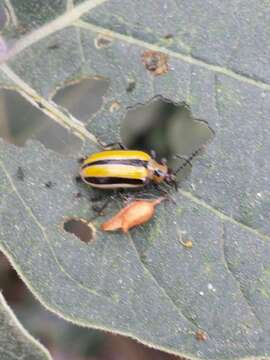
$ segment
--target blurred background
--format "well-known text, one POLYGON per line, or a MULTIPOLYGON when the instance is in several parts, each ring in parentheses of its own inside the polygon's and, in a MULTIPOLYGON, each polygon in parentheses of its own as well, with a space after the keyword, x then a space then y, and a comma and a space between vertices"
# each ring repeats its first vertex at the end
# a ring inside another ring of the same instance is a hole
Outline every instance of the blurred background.
MULTIPOLYGON (((11 267, 7 259, 0 252, 0 290, 24 327, 36 338, 48 348, 54 360, 99 360, 146 359, 179 359, 181 358, 148 348, 131 339, 99 331, 82 328, 62 320, 42 307, 25 286, 11 267)), ((166 157, 172 167, 181 165, 181 160, 172 160, 173 154, 189 155, 211 139, 212 133, 205 122, 194 120, 186 106, 177 106, 162 99, 153 99, 151 103, 128 110, 126 117, 122 122, 121 135, 124 144, 130 148, 148 150, 155 150, 159 158, 166 157)), ((0 90, 0 136, 9 142, 23 147, 28 139, 35 139, 43 143, 46 147, 66 155, 80 154, 81 141, 75 136, 60 126, 26 101, 23 97, 11 90, 0 90)), ((54 96, 53 100, 64 108, 68 109, 78 120, 85 121, 101 107, 108 85, 108 80, 92 78, 66 87, 58 91, 54 96)), ((191 169, 187 166, 184 171, 180 174, 180 178, 186 177, 191 169)))

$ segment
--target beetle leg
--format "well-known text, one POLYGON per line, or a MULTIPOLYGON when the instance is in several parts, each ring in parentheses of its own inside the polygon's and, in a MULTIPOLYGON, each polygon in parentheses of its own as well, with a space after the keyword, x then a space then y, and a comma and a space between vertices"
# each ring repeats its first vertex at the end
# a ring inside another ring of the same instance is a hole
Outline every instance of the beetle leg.
POLYGON ((130 202, 130 201, 134 199, 134 194, 132 194, 125 192, 125 189, 119 189, 115 194, 119 200, 119 197, 125 204, 130 202))
MULTIPOLYGON (((165 190, 158 184, 154 184, 155 188, 160 192, 161 192, 162 195, 168 199, 172 200, 173 203, 176 204, 176 202, 174 198, 170 195, 168 190, 167 189, 165 190)), ((178 185, 176 181, 175 184, 176 187, 178 185)))
POLYGON ((80 177, 79 175, 75 177, 75 181, 78 183, 81 183, 83 181, 81 177, 81 175, 80 177))
POLYGON ((155 189, 162 193, 163 194, 167 194, 167 191, 163 190, 159 184, 154 183, 153 185, 155 189))
POLYGON ((150 154, 153 159, 156 159, 156 154, 155 150, 150 150, 150 154))
POLYGON ((104 196, 100 193, 96 193, 96 194, 90 197, 90 201, 93 202, 98 202, 104 199, 104 196))
MULTIPOLYGON (((113 190, 113 194, 112 194, 109 196, 108 197, 103 204, 104 205, 99 206, 93 205, 92 208, 97 214, 91 220, 95 219, 100 216, 103 216, 104 214, 103 212, 107 207, 110 203, 110 202, 114 201, 115 203, 116 199, 122 198, 121 199, 125 196, 124 191, 124 189, 119 189, 117 190, 113 190)), ((92 203, 94 201, 99 201, 96 197, 95 199, 91 199, 92 203)))
POLYGON ((167 159, 166 158, 162 158, 160 162, 162 165, 166 165, 167 163, 167 159))
POLYGON ((105 214, 103 213, 106 208, 112 200, 112 199, 110 196, 104 203, 103 205, 99 207, 95 205, 92 205, 92 210, 97 213, 96 214, 92 219, 91 217, 90 221, 91 221, 95 219, 100 216, 102 216, 105 214))
POLYGON ((105 150, 110 149, 112 149, 116 147, 117 146, 119 146, 120 149, 122 149, 126 150, 127 148, 123 143, 119 142, 112 142, 114 143, 110 143, 105 145, 103 144, 102 146, 105 150))
POLYGON ((78 162, 79 164, 83 164, 83 163, 87 157, 80 157, 79 159, 78 157, 78 162))
POLYGON ((131 195, 130 196, 126 196, 124 199, 124 204, 125 206, 129 204, 133 201, 137 199, 133 198, 135 197, 131 195))

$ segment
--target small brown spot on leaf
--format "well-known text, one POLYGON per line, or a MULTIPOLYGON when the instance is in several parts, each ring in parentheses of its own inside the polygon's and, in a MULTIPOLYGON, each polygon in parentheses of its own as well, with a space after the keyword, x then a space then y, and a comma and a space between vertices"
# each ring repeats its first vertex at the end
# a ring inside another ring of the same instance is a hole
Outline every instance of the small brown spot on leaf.
POLYGON ((16 173, 16 176, 18 180, 23 181, 25 177, 24 171, 23 171, 22 167, 19 166, 16 173))
POLYGON ((75 198, 81 198, 82 197, 82 193, 80 192, 76 192, 78 193, 75 193, 74 197, 75 195, 75 198))
POLYGON ((79 164, 83 164, 86 158, 87 157, 81 157, 77 159, 79 164))
POLYGON ((100 35, 95 39, 95 47, 98 49, 102 48, 106 48, 110 46, 112 42, 112 38, 108 36, 100 35))
POLYGON ((44 184, 46 188, 50 188, 49 189, 53 187, 54 185, 55 184, 51 181, 49 181, 44 184))
POLYGON ((192 240, 187 240, 183 241, 180 241, 180 242, 185 248, 190 249, 193 247, 193 243, 192 240))
POLYGON ((151 72, 154 76, 162 75, 168 72, 169 69, 168 64, 168 55, 165 54, 160 52, 152 51, 148 50, 150 51, 145 51, 142 55, 142 61, 146 69, 151 72))
POLYGON ((207 339, 207 335, 205 331, 204 333, 204 331, 200 329, 196 331, 195 335, 197 340, 200 341, 206 341, 207 339))
POLYGON ((119 102, 115 101, 114 101, 111 103, 110 110, 111 113, 119 110, 120 106, 119 102))
POLYGON ((127 83, 126 91, 129 92, 131 92, 135 89, 136 85, 136 81, 133 79, 129 79, 127 83))
POLYGON ((28 26, 30 25, 23 24, 19 24, 16 28, 16 33, 23 35, 27 33, 29 31, 28 26))
POLYGON ((163 37, 166 39, 172 39, 173 37, 173 35, 169 33, 170 34, 167 34, 163 37))
POLYGON ((36 101, 36 105, 41 109, 45 109, 45 107, 43 103, 41 101, 37 100, 36 101))
POLYGON ((79 175, 75 177, 75 181, 78 183, 82 183, 82 179, 81 176, 80 177, 79 175))
POLYGON ((64 230, 75 235, 77 237, 82 241, 87 243, 94 240, 96 232, 95 227, 90 223, 89 223, 83 219, 75 218, 71 218, 67 220, 66 220, 63 225, 64 230))
POLYGON ((178 232, 178 237, 180 244, 184 245, 182 246, 188 249, 191 249, 193 246, 193 241, 190 239, 183 239, 183 235, 181 231, 178 232))
POLYGON ((49 51, 50 50, 55 50, 60 48, 60 44, 56 43, 54 44, 52 44, 47 47, 49 51))

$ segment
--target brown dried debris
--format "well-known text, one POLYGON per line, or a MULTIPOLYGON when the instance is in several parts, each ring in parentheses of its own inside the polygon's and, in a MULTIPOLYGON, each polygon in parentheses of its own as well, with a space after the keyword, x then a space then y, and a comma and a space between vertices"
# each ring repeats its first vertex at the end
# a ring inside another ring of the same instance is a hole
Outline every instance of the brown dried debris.
POLYGON ((150 51, 145 51, 142 55, 142 62, 147 70, 151 72, 153 75, 157 76, 162 75, 168 72, 169 70, 168 62, 169 56, 161 52, 154 51, 148 50, 150 51))

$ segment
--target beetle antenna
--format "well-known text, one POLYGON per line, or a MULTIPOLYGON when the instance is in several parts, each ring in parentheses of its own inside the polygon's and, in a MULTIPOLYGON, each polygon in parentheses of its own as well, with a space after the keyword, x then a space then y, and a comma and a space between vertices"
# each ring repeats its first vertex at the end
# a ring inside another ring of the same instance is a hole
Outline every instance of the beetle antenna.
POLYGON ((178 155, 174 155, 177 157, 181 159, 184 159, 185 160, 183 164, 181 164, 181 166, 177 169, 174 171, 174 175, 175 175, 180 171, 186 167, 188 163, 191 167, 192 166, 191 162, 196 155, 201 151, 202 147, 199 148, 191 154, 188 158, 184 158, 178 155))

